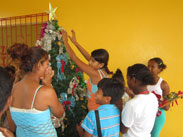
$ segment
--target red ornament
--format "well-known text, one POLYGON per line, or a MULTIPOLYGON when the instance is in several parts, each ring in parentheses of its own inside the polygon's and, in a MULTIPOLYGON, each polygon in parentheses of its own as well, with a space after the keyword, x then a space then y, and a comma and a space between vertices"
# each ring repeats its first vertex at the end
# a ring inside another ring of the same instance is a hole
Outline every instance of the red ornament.
POLYGON ((76 68, 75 71, 78 72, 81 70, 78 68, 76 68))

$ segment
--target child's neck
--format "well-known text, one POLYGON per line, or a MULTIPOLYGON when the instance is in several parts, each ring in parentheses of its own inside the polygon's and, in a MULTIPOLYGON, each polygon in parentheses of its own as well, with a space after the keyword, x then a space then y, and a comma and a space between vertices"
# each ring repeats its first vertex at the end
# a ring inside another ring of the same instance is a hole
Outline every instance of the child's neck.
POLYGON ((157 83, 160 77, 157 75, 152 76, 154 77, 155 83, 157 83))
MULTIPOLYGON (((144 87, 139 87, 136 89, 134 91, 136 95, 140 94, 142 92, 148 91, 146 87, 147 86, 142 86, 144 87)), ((149 94, 147 93, 146 93, 144 94, 149 94)))

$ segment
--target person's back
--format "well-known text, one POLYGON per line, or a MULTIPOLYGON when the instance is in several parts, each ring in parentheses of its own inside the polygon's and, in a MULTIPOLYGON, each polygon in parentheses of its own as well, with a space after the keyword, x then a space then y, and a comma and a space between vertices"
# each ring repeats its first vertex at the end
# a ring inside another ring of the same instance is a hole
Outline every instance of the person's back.
MULTIPOLYGON (((120 112, 118 108, 113 104, 107 104, 99 106, 97 110, 98 110, 100 119, 100 123, 102 136, 108 136, 112 135, 114 137, 119 137, 120 127, 120 112)), ((95 113, 95 111, 90 111, 86 117, 88 118, 82 123, 82 127, 87 127, 85 130, 94 136, 98 136, 97 128, 93 128, 93 127, 97 127, 95 113), (87 129, 88 128, 88 131, 87 129)))
POLYGON ((126 103, 122 111, 121 120, 122 121, 121 126, 121 132, 123 133, 123 137, 148 137, 152 136, 150 134, 153 127, 156 116, 158 109, 158 101, 155 95, 147 90, 147 85, 151 85, 155 83, 154 79, 151 73, 145 65, 141 64, 135 64, 127 68, 127 82, 129 87, 133 92, 135 95, 131 100, 126 103))
POLYGON ((37 86, 33 84, 31 85, 22 81, 16 85, 13 92, 13 97, 15 98, 13 102, 12 107, 10 107, 11 114, 14 121, 17 127, 16 132, 17 130, 17 135, 21 137, 28 136, 43 136, 47 137, 52 136, 56 136, 56 132, 55 129, 52 124, 50 116, 50 110, 47 105, 46 107, 45 99, 41 95, 45 87, 40 86, 34 87, 37 86))
POLYGON ((12 104, 10 108, 11 114, 16 126, 16 133, 17 137, 34 137, 32 136, 41 137, 48 137, 52 136, 56 137, 56 131, 51 121, 51 116, 50 112, 57 117, 61 117, 64 111, 62 106, 58 99, 54 90, 50 85, 52 77, 54 73, 49 66, 48 53, 43 50, 34 46, 33 48, 28 49, 26 56, 22 62, 21 69, 24 70, 25 74, 22 80, 15 84, 12 92, 13 100, 12 104), (40 85, 41 78, 44 85, 40 85), (29 62, 30 64, 26 63, 29 62))
MULTIPOLYGON (((126 108, 131 108, 131 112, 133 112, 133 117, 128 117, 127 115, 123 115, 127 118, 125 120, 124 118, 122 122, 127 123, 128 119, 133 120, 134 120, 134 122, 130 129, 128 131, 124 136, 125 137, 150 137, 150 133, 153 127, 154 122, 155 118, 157 112, 158 104, 156 96, 152 93, 151 93, 147 95, 140 94, 135 96, 134 98, 127 102, 124 108, 123 113, 126 113, 126 108)), ((129 111, 128 109, 127 111, 129 111)))

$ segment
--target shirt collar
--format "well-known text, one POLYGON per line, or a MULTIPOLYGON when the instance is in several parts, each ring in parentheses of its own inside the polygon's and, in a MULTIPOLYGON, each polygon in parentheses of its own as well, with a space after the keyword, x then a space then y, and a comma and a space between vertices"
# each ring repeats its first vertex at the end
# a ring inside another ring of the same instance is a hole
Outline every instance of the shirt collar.
POLYGON ((113 104, 106 104, 99 106, 97 109, 97 110, 106 109, 116 108, 117 107, 113 104))

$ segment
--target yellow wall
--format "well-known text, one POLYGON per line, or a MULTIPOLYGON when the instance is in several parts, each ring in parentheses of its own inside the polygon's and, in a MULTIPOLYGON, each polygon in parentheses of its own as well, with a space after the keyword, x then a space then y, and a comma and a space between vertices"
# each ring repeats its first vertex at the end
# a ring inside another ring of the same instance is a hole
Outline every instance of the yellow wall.
MULTIPOLYGON (((0 17, 5 17, 43 12, 47 10, 49 1, 51 1, 53 7, 58 7, 57 16, 60 24, 67 30, 75 29, 79 41, 83 45, 90 51, 97 48, 104 48, 108 50, 110 54, 109 68, 114 71, 117 67, 121 68, 125 77, 127 67, 135 63, 146 63, 149 58, 157 56, 161 57, 167 65, 168 67, 161 75, 169 84, 171 88, 171 91, 177 91, 183 89, 182 79, 183 75, 182 71, 183 63, 182 59, 183 49, 183 0, 107 0, 29 0, 31 1, 23 0, 3 0, 0 5, 0 17)), ((175 106, 167 113, 167 120, 160 137, 182 137, 183 109, 183 104, 181 99, 179 102, 179 106, 175 106)))

